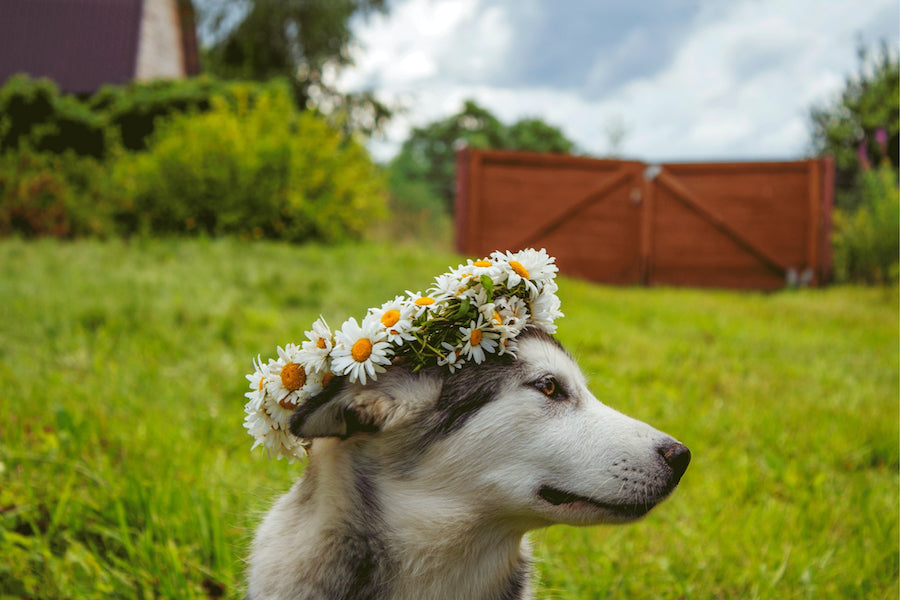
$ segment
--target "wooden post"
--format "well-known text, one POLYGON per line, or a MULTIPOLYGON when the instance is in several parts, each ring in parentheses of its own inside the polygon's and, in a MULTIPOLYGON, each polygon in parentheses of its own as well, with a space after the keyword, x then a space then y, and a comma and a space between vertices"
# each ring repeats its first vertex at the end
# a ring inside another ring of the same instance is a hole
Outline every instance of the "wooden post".
POLYGON ((652 284, 653 276, 653 237, 654 233, 653 222, 655 215, 655 185, 654 181, 663 167, 656 165, 644 166, 642 174, 642 197, 641 220, 640 255, 640 284, 647 286, 652 284))
POLYGON ((819 261, 819 285, 825 285, 831 282, 833 275, 833 260, 831 238, 833 225, 832 216, 834 203, 835 163, 833 156, 827 156, 821 161, 822 167, 821 219, 819 261))
POLYGON ((821 201, 821 175, 820 162, 814 159, 808 161, 809 175, 809 211, 808 215, 809 223, 808 230, 806 267, 811 270, 812 278, 809 285, 818 285, 819 261, 818 243, 821 230, 819 209, 821 201))

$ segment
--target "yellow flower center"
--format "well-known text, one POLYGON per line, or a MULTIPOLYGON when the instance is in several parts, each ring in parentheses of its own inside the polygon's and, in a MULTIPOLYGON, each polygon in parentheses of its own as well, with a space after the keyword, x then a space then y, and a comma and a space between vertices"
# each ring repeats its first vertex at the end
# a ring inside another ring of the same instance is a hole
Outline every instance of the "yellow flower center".
POLYGON ((516 273, 521 277, 525 279, 530 279, 529 273, 519 261, 512 260, 508 263, 515 273, 516 273))
POLYGON ((480 267, 490 267, 492 263, 488 260, 478 260, 473 263, 473 266, 480 267))
POLYGON ((263 377, 261 377, 258 386, 258 391, 262 391, 264 387, 265 382, 265 378, 263 377))
POLYGON ((428 297, 420 297, 414 301, 415 304, 421 306, 425 306, 433 304, 436 301, 432 298, 428 297))
POLYGON ((306 383, 306 375, 305 371, 301 365, 294 363, 289 363, 284 366, 281 372, 281 380, 284 387, 291 391, 295 391, 301 388, 306 383))
POLYGON ((327 344, 325 339, 321 337, 320 336, 317 340, 316 344, 317 348, 321 349, 325 349, 327 348, 327 344))
POLYGON ((399 321, 400 317, 400 312, 395 309, 391 309, 384 313, 381 319, 382 324, 386 327, 391 327, 399 321))
POLYGON ((476 329, 471 332, 469 340, 471 346, 475 346, 479 345, 482 339, 483 334, 481 329, 476 329))
POLYGON ((497 323, 497 325, 502 325, 502 318, 498 311, 495 310, 493 314, 493 321, 497 323))
POLYGON ((372 355, 372 344, 370 340, 366 338, 362 338, 354 343, 351 349, 351 355, 354 360, 358 362, 364 362, 372 355))

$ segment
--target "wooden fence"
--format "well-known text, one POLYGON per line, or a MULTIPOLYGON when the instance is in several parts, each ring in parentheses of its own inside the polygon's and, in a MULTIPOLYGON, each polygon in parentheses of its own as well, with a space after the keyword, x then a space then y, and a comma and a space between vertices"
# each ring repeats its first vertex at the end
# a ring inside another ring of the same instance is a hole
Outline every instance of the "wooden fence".
POLYGON ((601 160, 579 157, 465 149, 458 154, 456 214, 456 240, 458 252, 482 256, 496 249, 515 250, 527 247, 545 248, 555 257, 562 273, 603 283, 719 287, 772 290, 786 285, 821 285, 831 278, 830 232, 834 169, 831 159, 783 162, 673 163, 650 165, 635 161, 601 160))

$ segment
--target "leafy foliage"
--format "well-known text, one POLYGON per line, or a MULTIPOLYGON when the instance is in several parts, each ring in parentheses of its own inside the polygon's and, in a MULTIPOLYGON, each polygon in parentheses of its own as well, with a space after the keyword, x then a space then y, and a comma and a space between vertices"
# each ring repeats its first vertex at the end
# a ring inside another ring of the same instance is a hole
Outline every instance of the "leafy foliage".
POLYGON ((71 150, 81 155, 103 158, 108 148, 104 119, 74 97, 60 94, 57 84, 47 79, 33 79, 25 75, 17 75, 8 79, 0 89, 0 153, 28 146, 36 150, 59 153, 71 150))
POLYGON ((339 130, 312 111, 297 111, 283 79, 266 84, 228 82, 207 78, 107 87, 86 100, 60 94, 53 82, 17 76, 0 89, 0 235, 72 237, 76 236, 144 233, 237 233, 301 241, 313 239, 331 241, 360 237, 384 212, 383 183, 365 149, 352 137, 339 130))
POLYGON ((48 79, 33 79, 25 75, 15 75, 0 88, 0 153, 27 146, 37 151, 61 154, 71 150, 77 154, 102 159, 106 158, 111 149, 120 145, 128 150, 143 150, 158 121, 175 114, 210 110, 212 96, 221 96, 234 103, 236 89, 252 97, 266 86, 248 86, 204 76, 183 80, 161 80, 146 82, 135 82, 122 86, 106 85, 92 96, 83 99, 70 95, 61 94, 56 84, 48 79))
POLYGON ((892 284, 898 281, 900 257, 900 192, 897 185, 896 173, 885 160, 877 169, 865 169, 860 176, 861 202, 854 212, 835 211, 835 223, 834 250, 836 274, 839 280, 873 284, 892 284))
MULTIPOLYGON (((559 129, 535 118, 521 120, 509 126, 505 125, 489 112, 472 101, 467 101, 460 113, 414 130, 390 165, 391 181, 403 181, 406 186, 418 185, 413 190, 416 204, 426 203, 422 194, 426 188, 429 198, 427 202, 443 208, 448 213, 452 212, 455 190, 456 152, 462 147, 503 149, 558 153, 568 153, 574 151, 574 143, 567 139, 559 129)), ((408 191, 394 186, 393 193, 398 202, 409 202, 400 194, 408 191)))
POLYGON ((895 171, 898 167, 898 151, 900 143, 900 57, 896 47, 889 46, 885 41, 876 56, 863 45, 858 50, 859 65, 856 73, 847 77, 844 88, 832 102, 812 107, 810 114, 812 133, 812 151, 817 155, 833 155, 836 167, 836 205, 844 211, 852 211, 862 200, 859 182, 865 161, 878 165, 886 155, 895 171), (888 134, 884 147, 876 141, 876 132, 881 129, 888 134))
POLYGON ((116 209, 108 189, 106 169, 102 163, 89 156, 79 156, 71 150, 63 154, 39 153, 26 149, 19 152, 0 153, 0 237, 15 233, 29 237, 49 236, 65 238, 88 235, 106 236, 113 233, 116 209))
MULTIPOLYGON (((87 100, 87 104, 91 109, 102 116, 126 150, 141 150, 145 149, 158 121, 178 113, 204 112, 210 109, 213 95, 232 99, 236 85, 206 76, 182 80, 159 80, 147 82, 133 82, 124 86, 105 86, 87 100)), ((249 88, 251 96, 255 94, 255 88, 249 88)), ((246 94, 248 89, 245 85, 242 89, 246 94)))
POLYGON ((351 128, 373 131, 382 126, 391 116, 391 110, 376 99, 373 93, 341 94, 328 84, 326 70, 337 71, 351 62, 349 50, 353 37, 349 21, 355 16, 386 10, 385 0, 241 0, 224 2, 217 11, 208 12, 205 19, 221 38, 206 51, 205 60, 208 71, 222 78, 260 81, 264 82, 274 78, 284 78, 290 82, 297 105, 301 107, 316 107, 326 113, 336 111, 351 123, 351 128), (245 14, 237 25, 225 30, 230 16, 243 9, 245 14))
POLYGON ((239 233, 298 241, 316 240, 333 241, 360 237, 383 213, 382 183, 364 148, 309 111, 297 111, 284 87, 273 86, 252 100, 249 89, 235 92, 236 103, 229 103, 223 98, 214 98, 208 113, 191 115, 181 114, 162 124, 153 136, 146 152, 123 156, 116 166, 114 179, 132 202, 137 228, 144 231, 179 233, 202 231, 213 235, 239 233))

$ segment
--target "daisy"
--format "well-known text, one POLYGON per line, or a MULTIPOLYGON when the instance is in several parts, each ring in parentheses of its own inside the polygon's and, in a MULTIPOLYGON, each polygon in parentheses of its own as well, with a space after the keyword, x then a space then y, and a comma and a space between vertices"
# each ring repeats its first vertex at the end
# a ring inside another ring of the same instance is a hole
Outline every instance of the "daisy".
POLYGON ((460 282, 461 286, 460 292, 457 296, 468 290, 480 287, 483 276, 487 276, 493 283, 499 283, 503 281, 504 277, 502 276, 503 268, 489 259, 482 259, 475 261, 468 259, 467 264, 459 266, 436 279, 448 278, 455 278, 460 282))
POLYGON ((489 325, 484 320, 480 314, 477 321, 472 321, 468 327, 460 327, 460 331, 466 344, 460 349, 462 354, 479 364, 485 360, 485 352, 493 353, 497 347, 498 334, 488 330, 489 325))
POLYGON ((490 277, 493 282, 498 284, 502 282, 505 278, 503 274, 504 268, 504 263, 495 261, 490 258, 483 258, 478 260, 467 259, 467 265, 461 265, 451 272, 460 276, 465 275, 479 279, 484 275, 490 277))
POLYGON ((265 446, 270 456, 274 455, 277 459, 286 458, 291 462, 305 455, 307 443, 285 430, 272 427, 268 415, 263 411, 258 411, 247 408, 244 426, 255 439, 252 450, 259 446, 265 446))
POLYGON ((332 370, 337 375, 348 375, 351 383, 359 380, 364 386, 369 376, 373 381, 377 379, 377 374, 385 371, 384 366, 389 365, 393 351, 386 339, 387 335, 381 323, 370 314, 364 319, 361 325, 352 317, 345 322, 340 330, 335 332, 335 346, 332 352, 332 370))
POLYGON ((520 298, 516 296, 505 296, 497 299, 495 303, 495 309, 490 322, 491 329, 497 333, 499 339, 498 350, 498 355, 509 354, 515 355, 516 346, 515 338, 529 322, 527 304, 520 298))
POLYGON ((277 351, 279 356, 278 360, 270 360, 267 368, 270 375, 266 378, 264 385, 266 389, 265 407, 271 416, 286 427, 292 413, 297 407, 310 397, 322 391, 321 376, 312 376, 304 365, 302 351, 294 344, 287 344, 284 348, 278 347, 277 351))
POLYGON ((533 249, 528 249, 515 253, 508 252, 504 253, 497 251, 490 255, 492 259, 507 266, 505 270, 507 286, 511 290, 524 281, 532 297, 536 296, 545 283, 553 279, 558 269, 554 263, 556 259, 548 255, 544 249, 537 251, 533 249))
POLYGON ((505 328, 511 333, 510 337, 517 335, 529 323, 529 316, 528 305, 523 299, 516 296, 503 296, 496 299, 494 304, 495 308, 495 313, 492 317, 492 321, 495 329, 499 331, 505 328))
POLYGON ((428 295, 438 301, 454 298, 459 298, 467 294, 470 289, 469 275, 460 276, 454 273, 445 273, 435 278, 435 285, 428 289, 428 295))
POLYGON ((451 373, 463 367, 465 361, 460 359, 461 355, 461 349, 454 346, 444 341, 441 345, 448 351, 446 355, 440 356, 437 357, 437 366, 448 366, 451 373))
POLYGON ((330 354, 333 348, 333 334, 322 316, 313 323, 312 330, 304 332, 309 340, 302 342, 302 354, 298 358, 308 372, 312 371, 326 373, 330 370, 330 354))
POLYGON ((418 318, 424 314, 429 313, 433 311, 441 306, 437 298, 430 296, 424 296, 418 292, 414 293, 407 290, 406 292, 408 296, 407 302, 412 305, 413 311, 413 319, 418 318))
POLYGON ((404 341, 411 341, 416 339, 413 333, 418 329, 412 325, 412 317, 414 310, 410 304, 401 296, 397 296, 392 300, 384 304, 378 309, 370 309, 370 313, 381 325, 384 329, 387 341, 398 346, 402 345, 404 341))
POLYGON ((244 394, 248 401, 247 406, 251 406, 255 409, 259 408, 264 400, 265 393, 265 379, 269 376, 267 364, 263 364, 261 357, 259 356, 253 361, 254 369, 253 373, 245 376, 249 382, 251 391, 244 394))
POLYGON ((536 298, 532 304, 532 312, 531 323, 550 334, 556 333, 557 327, 554 322, 557 318, 564 316, 560 309, 561 303, 556 293, 557 287, 555 282, 550 281, 545 287, 541 294, 536 298))

